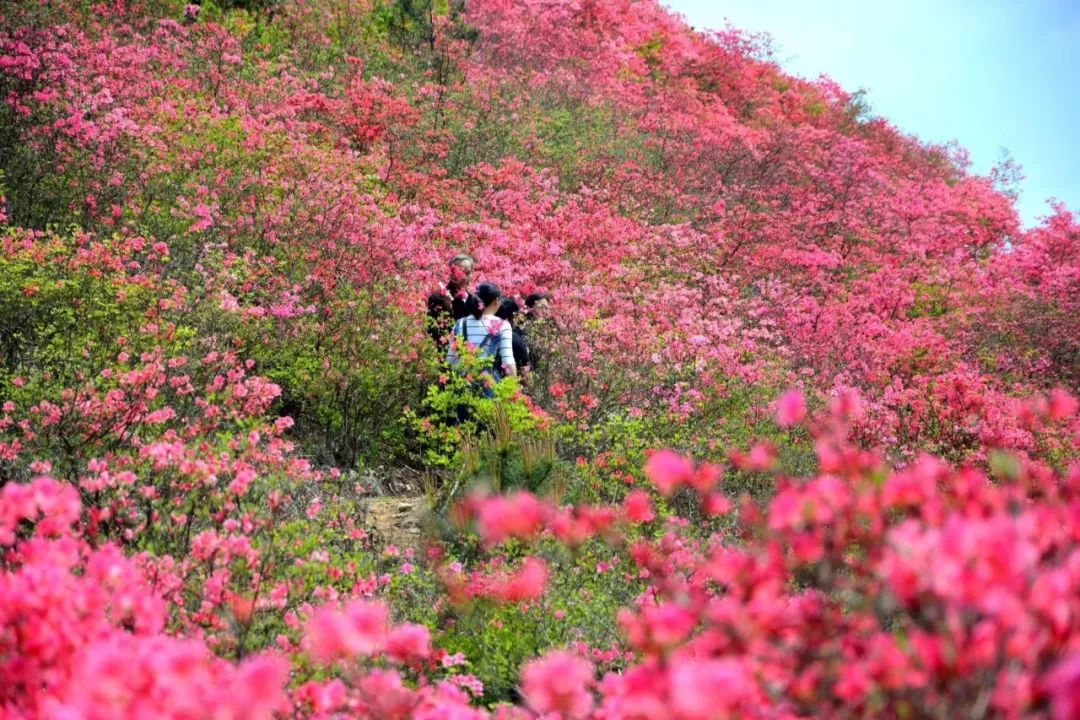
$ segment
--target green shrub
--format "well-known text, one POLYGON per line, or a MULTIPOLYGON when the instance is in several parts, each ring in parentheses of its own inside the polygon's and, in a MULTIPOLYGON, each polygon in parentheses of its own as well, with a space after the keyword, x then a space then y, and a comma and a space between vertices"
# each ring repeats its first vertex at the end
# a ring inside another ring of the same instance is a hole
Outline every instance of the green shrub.
POLYGON ((294 435, 320 463, 344 468, 411 461, 418 450, 406 419, 409 408, 422 404, 425 380, 433 376, 434 352, 411 319, 370 291, 362 292, 340 283, 333 298, 324 300, 322 312, 280 319, 266 317, 240 326, 246 352, 256 360, 258 370, 283 388, 277 411, 295 419, 294 435))
MULTIPOLYGON (((475 600, 460 608, 449 606, 441 619, 437 643, 449 652, 462 652, 469 659, 469 668, 485 685, 484 701, 490 704, 514 700, 521 664, 552 648, 579 645, 605 651, 619 648, 621 639, 615 613, 622 607, 632 606, 635 597, 644 587, 627 558, 612 559, 611 548, 601 543, 590 543, 573 553, 554 546, 541 548, 551 573, 546 592, 536 601, 517 604, 502 604, 487 600, 475 600)), ((601 669, 619 669, 622 656, 600 663, 601 669)), ((513 556, 516 550, 509 547, 507 555, 513 556)))

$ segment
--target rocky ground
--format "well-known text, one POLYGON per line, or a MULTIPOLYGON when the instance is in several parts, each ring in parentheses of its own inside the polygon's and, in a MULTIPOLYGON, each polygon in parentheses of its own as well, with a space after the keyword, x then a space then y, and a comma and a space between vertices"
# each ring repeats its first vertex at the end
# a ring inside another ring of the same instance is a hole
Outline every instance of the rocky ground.
POLYGON ((366 501, 366 527, 372 534, 374 542, 379 548, 394 545, 400 548, 419 546, 423 515, 426 508, 426 500, 423 495, 397 496, 373 497, 366 501))

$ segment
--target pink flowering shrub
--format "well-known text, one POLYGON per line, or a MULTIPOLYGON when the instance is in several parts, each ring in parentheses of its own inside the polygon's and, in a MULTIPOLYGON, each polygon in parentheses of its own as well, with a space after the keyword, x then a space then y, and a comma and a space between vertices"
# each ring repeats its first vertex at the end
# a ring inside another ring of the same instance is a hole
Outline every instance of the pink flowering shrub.
MULTIPOLYGON (((876 716, 889 708, 907 707, 912 714, 956 714, 980 701, 995 715, 1007 716, 1072 706, 1065 661, 1072 651, 1078 628, 1070 602, 1076 540, 1068 529, 1078 465, 1061 474, 1042 464, 1017 462, 993 478, 971 467, 955 469, 927 456, 903 469, 889 469, 878 455, 850 446, 846 421, 835 419, 817 426, 820 475, 808 479, 778 478, 779 490, 763 516, 745 506, 737 527, 701 541, 672 523, 660 538, 634 541, 628 551, 649 585, 634 608, 620 613, 620 623, 637 660, 624 672, 608 674, 597 687, 601 713, 617 717, 679 717, 855 715, 876 716)), ((540 711, 585 712, 585 687, 568 668, 558 675, 564 686, 544 680, 546 669, 565 661, 554 655, 547 664, 529 665, 525 697, 531 684, 540 711)), ((682 467, 680 477, 689 477, 694 465, 660 454, 666 467, 682 467)))
MULTIPOLYGON (((1061 474, 1041 463, 1018 461, 993 479, 973 467, 954 469, 929 456, 899 471, 885 466, 879 456, 849 445, 847 421, 837 415, 815 421, 820 472, 816 477, 780 479, 778 493, 763 515, 744 505, 738 526, 701 540, 674 520, 658 536, 639 535, 640 520, 604 509, 569 509, 536 499, 530 505, 545 521, 521 525, 512 542, 575 545, 590 537, 624 549, 646 586, 636 603, 618 613, 628 652, 625 669, 596 677, 587 658, 559 650, 522 666, 523 702, 533 712, 590 718, 592 711, 619 717, 750 715, 878 715, 884 708, 905 705, 914 713, 959 712, 981 695, 991 712, 1009 715, 1051 708, 1067 714, 1072 692, 1067 667, 1077 631, 1070 592, 1075 540, 1068 527, 1079 467, 1061 474)), ((92 549, 82 535, 80 504, 73 486, 43 476, 28 484, 5 484, 0 499, 0 538, 6 546, 3 579, 7 705, 29 712, 64 707, 95 716, 143 710, 177 715, 223 701, 243 717, 267 717, 291 703, 319 718, 347 706, 360 717, 418 717, 455 708, 482 717, 462 684, 445 675, 425 626, 390 623, 389 609, 378 601, 352 600, 340 611, 327 606, 310 613, 304 646, 314 660, 339 666, 338 679, 306 682, 284 696, 285 659, 258 655, 235 666, 212 657, 200 641, 164 637, 166 602, 113 544, 92 549), (146 653, 141 676, 117 660, 146 653)), ((447 575, 449 596, 469 605, 489 597, 513 604, 535 602, 549 592, 547 563, 527 557, 519 570, 461 582, 447 575)), ((511 507, 497 495, 471 503, 481 537, 526 497, 519 494, 511 507)), ((702 498, 721 492, 711 485, 702 498)))
POLYGON ((733 30, 700 34, 653 0, 396 3, 354 0, 185 4, 154 0, 98 3, 6 2, 0 12, 0 715, 16 717, 615 718, 1073 716, 1078 705, 1075 511, 1079 484, 1077 218, 1059 204, 1038 228, 1021 229, 1000 168, 980 178, 958 148, 925 146, 865 112, 861 100, 830 81, 792 78, 771 60, 768 39, 733 30), (448 374, 426 333, 423 298, 447 279, 446 259, 461 250, 476 256, 474 281, 493 280, 511 295, 547 291, 552 312, 527 324, 538 367, 481 400, 474 373, 448 374), (424 477, 435 511, 422 547, 375 547, 364 501, 393 475, 424 477))
POLYGON ((560 651, 554 651, 539 659, 526 664, 522 671, 523 690, 527 703, 538 713, 543 715, 552 714, 568 718, 586 718, 593 708, 594 700, 590 690, 593 679, 593 668, 589 662, 573 655, 560 651))
POLYGON ((166 717, 201 716, 211 707, 230 717, 269 718, 288 707, 284 686, 288 676, 288 662, 281 657, 255 656, 236 666, 215 657, 201 641, 164 635, 168 604, 154 592, 139 568, 112 543, 93 548, 79 532, 80 504, 75 487, 43 475, 28 484, 7 484, 0 491, 0 550, 4 551, 0 577, 0 669, 5 679, 0 692, 0 707, 12 717, 60 716, 69 715, 91 718, 157 716, 166 717))

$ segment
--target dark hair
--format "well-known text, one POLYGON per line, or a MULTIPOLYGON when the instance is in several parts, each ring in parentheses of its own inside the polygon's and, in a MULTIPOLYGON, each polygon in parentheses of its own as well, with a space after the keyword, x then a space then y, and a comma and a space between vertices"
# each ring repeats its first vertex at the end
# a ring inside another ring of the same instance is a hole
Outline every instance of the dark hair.
POLYGON ((452 312, 452 299, 443 293, 433 293, 428 297, 427 304, 429 315, 435 315, 444 312, 448 313, 452 312))
POLYGON ((466 310, 476 319, 480 319, 485 308, 494 301, 502 297, 501 291, 495 283, 485 282, 478 286, 476 292, 469 297, 466 304, 466 310))
POLYGON ((550 302, 551 298, 549 294, 545 292, 534 292, 527 295, 525 299, 525 304, 527 308, 532 308, 539 302, 542 300, 547 300, 550 302))
POLYGON ((495 314, 497 318, 512 322, 515 317, 520 311, 520 306, 516 301, 510 298, 506 298, 502 300, 499 308, 495 314))

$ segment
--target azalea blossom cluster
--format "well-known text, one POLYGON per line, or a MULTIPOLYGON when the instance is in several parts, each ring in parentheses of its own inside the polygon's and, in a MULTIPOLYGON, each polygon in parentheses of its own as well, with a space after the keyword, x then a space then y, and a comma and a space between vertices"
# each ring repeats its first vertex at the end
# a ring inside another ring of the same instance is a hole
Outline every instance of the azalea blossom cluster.
POLYGON ((1077 546, 1080 355, 1080 222, 1061 204, 1036 228, 1021 230, 1001 169, 980 178, 957 148, 927 146, 905 136, 831 81, 792 78, 772 61, 767 39, 736 31, 697 33, 654 0, 485 0, 430 4, 343 0, 186 6, 155 0, 94 3, 6 2, 0 12, 0 716, 18 717, 725 718, 1075 715, 1080 707, 1080 557, 1077 546), (551 290, 554 333, 540 340, 544 367, 514 406, 579 454, 576 479, 599 496, 571 506, 531 492, 472 493, 448 514, 470 543, 467 563, 436 547, 424 567, 380 565, 361 503, 370 482, 354 470, 416 460, 418 440, 401 427, 439 375, 423 325, 422 295, 444 280, 446 258, 462 250, 475 255, 478 271, 514 294, 551 290), (597 648, 577 639, 511 666, 516 704, 492 708, 468 656, 439 647, 438 627, 402 617, 388 598, 405 577, 431 583, 433 614, 542 609, 567 567, 600 547, 595 573, 646 588, 597 648))
MULTIPOLYGON (((1080 565, 1073 519, 1080 490, 1080 464, 1061 474, 1040 463, 1018 462, 992 478, 972 467, 952 468, 929 455, 902 469, 888 468, 879 456, 850 445, 843 402, 811 424, 818 447, 820 474, 805 478, 777 478, 779 492, 763 512, 750 502, 733 511, 735 523, 704 542, 635 508, 641 499, 584 515, 606 518, 566 532, 564 524, 539 522, 568 512, 526 493, 471 499, 472 517, 494 553, 503 542, 579 541, 592 536, 626 548, 648 589, 618 617, 632 660, 625 670, 598 677, 593 662, 569 649, 551 651, 521 668, 522 707, 502 707, 493 717, 662 718, 873 716, 901 706, 916 714, 955 714, 977 702, 1004 716, 1048 710, 1067 718, 1080 684, 1075 654, 1080 633, 1080 565)), ((474 705, 469 683, 439 674, 449 658, 435 649, 426 626, 391 623, 389 608, 380 601, 362 598, 311 609, 299 655, 339 669, 334 677, 288 689, 289 660, 278 652, 254 656, 236 665, 212 655, 201 641, 164 635, 167 604, 150 586, 143 571, 111 544, 93 547, 84 536, 78 495, 72 486, 43 475, 26 484, 7 484, 0 493, 0 540, 5 548, 2 582, 4 707, 15 714, 78 712, 87 717, 200 716, 210 706, 229 717, 270 717, 287 709, 314 717, 490 717, 474 705), (131 658, 145 658, 133 673, 131 658)), ((705 496, 722 493, 717 467, 660 450, 645 468, 658 498, 686 483, 705 496)), ((543 562, 527 558, 513 580, 448 584, 448 596, 462 602, 495 594, 503 602, 524 603, 546 592, 543 562)), ((1060 392, 1053 403, 1034 408, 1056 423, 1076 416, 1077 400, 1060 392)))
MULTIPOLYGON (((628 551, 649 586, 634 608, 623 610, 619 622, 638 659, 628 670, 596 679, 581 674, 579 661, 554 653, 548 686, 539 690, 545 710, 567 717, 662 718, 877 716, 902 709, 915 715, 959 714, 978 704, 1005 717, 1053 709, 1056 717, 1069 717, 1080 678, 1075 672, 1080 613, 1075 600, 1080 573, 1074 527, 1080 464, 1073 464, 1063 475, 1040 463, 1005 464, 995 478, 971 467, 953 468, 928 455, 900 470, 887 467, 880 456, 849 444, 854 400, 847 397, 813 423, 820 473, 810 478, 777 478, 779 491, 765 510, 743 501, 731 530, 700 543, 671 523, 657 538, 633 540, 628 551)), ((663 450, 654 454, 645 469, 661 497, 686 484, 706 498, 716 493, 717 469, 663 450)), ((527 522, 534 503, 493 498, 478 514, 482 533, 492 508, 498 508, 498 523, 534 527, 532 538, 549 532, 527 522)), ((1067 422, 1077 414, 1077 400, 1060 391, 1050 403, 1035 403, 1031 410, 1050 422, 1067 422)), ((629 496, 619 516, 632 525, 656 522, 643 492, 629 496)), ((780 400, 779 423, 803 422, 802 398, 791 392, 780 400)), ((533 665, 532 678, 549 676, 533 665)))
POLYGON ((0 551, 4 552, 0 584, 0 675, 0 707, 5 717, 201 717, 212 707, 225 718, 268 718, 288 706, 284 687, 290 664, 282 657, 256 656, 236 666, 216 656, 199 639, 174 637, 164 633, 168 604, 153 589, 140 569, 112 543, 94 547, 80 531, 80 500, 74 487, 44 475, 27 484, 13 483, 0 488, 0 551))

